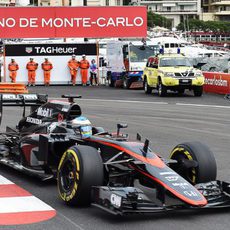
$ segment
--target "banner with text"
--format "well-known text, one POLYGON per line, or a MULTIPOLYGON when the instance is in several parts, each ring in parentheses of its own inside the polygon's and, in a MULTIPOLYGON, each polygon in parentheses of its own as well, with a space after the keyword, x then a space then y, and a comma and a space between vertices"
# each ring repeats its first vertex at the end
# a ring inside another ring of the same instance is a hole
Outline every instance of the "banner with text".
MULTIPOLYGON (((38 64, 38 68, 36 71, 36 85, 40 85, 44 84, 44 73, 42 69, 42 63, 44 62, 44 58, 48 58, 51 63, 53 64, 53 68, 51 72, 51 85, 60 84, 71 84, 71 78, 69 69, 68 62, 71 58, 73 54, 76 55, 76 60, 79 61, 82 59, 82 55, 85 54, 87 60, 91 63, 92 58, 97 61, 97 47, 96 43, 78 44, 68 43, 60 44, 56 44, 9 44, 5 45, 5 75, 5 82, 10 82, 11 80, 9 76, 8 66, 11 61, 11 59, 15 59, 19 66, 19 70, 17 72, 16 83, 23 83, 27 84, 28 80, 28 71, 26 68, 27 63, 31 57, 38 64)), ((81 78, 80 69, 78 69, 77 76, 77 84, 81 84, 81 78)), ((89 70, 88 72, 88 79, 89 77, 89 70)))
POLYGON ((221 94, 226 94, 230 93, 230 74, 228 73, 210 72, 203 72, 203 74, 205 78, 204 91, 207 92, 221 94))
POLYGON ((138 7, 128 6, 124 7, 6 7, 0 7, 0 38, 42 38, 85 37, 89 38, 112 37, 146 37, 147 29, 147 12, 146 7, 138 7))

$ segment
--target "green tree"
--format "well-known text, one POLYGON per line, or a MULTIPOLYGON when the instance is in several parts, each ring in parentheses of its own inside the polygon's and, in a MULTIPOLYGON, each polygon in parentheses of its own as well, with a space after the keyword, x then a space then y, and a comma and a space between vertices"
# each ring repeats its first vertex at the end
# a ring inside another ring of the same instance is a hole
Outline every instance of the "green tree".
MULTIPOLYGON (((224 21, 206 21, 195 19, 189 19, 188 22, 189 30, 192 31, 199 31, 210 32, 208 31, 215 33, 213 34, 222 33, 229 33, 230 31, 230 22, 224 21)), ((181 22, 177 27, 178 30, 180 30, 184 31, 185 27, 184 26, 184 22, 181 22)))
POLYGON ((153 13, 152 11, 148 11, 147 14, 147 24, 149 28, 152 28, 158 26, 162 27, 171 28, 172 26, 171 20, 170 20, 165 17, 158 14, 153 13))

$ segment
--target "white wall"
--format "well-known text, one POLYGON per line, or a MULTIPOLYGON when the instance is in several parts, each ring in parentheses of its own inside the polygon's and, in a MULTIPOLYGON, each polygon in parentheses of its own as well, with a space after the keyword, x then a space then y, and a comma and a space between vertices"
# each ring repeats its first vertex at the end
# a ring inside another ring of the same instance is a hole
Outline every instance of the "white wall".
MULTIPOLYGON (((49 61, 51 61, 53 65, 53 69, 51 72, 51 84, 70 84, 71 77, 70 76, 69 67, 68 69, 67 63, 71 57, 72 56, 49 56, 49 61)), ((12 59, 13 57, 18 64, 19 68, 17 75, 16 82, 24 83, 27 84, 28 80, 28 72, 26 68, 26 65, 29 60, 29 57, 19 56, 15 57, 11 56, 7 56, 5 59, 5 71, 6 82, 10 82, 11 80, 9 77, 8 65, 12 59)), ((42 62, 44 62, 44 57, 42 56, 30 56, 35 59, 33 60, 39 64, 38 68, 36 72, 36 84, 43 84, 44 82, 43 71, 41 67, 42 62)), ((81 83, 80 69, 78 70, 77 79, 77 84, 81 83)), ((87 59, 89 62, 93 59, 97 60, 96 56, 87 56, 87 59)), ((81 56, 76 56, 76 60, 81 60, 81 56)), ((89 73, 88 76, 89 78, 89 73)))

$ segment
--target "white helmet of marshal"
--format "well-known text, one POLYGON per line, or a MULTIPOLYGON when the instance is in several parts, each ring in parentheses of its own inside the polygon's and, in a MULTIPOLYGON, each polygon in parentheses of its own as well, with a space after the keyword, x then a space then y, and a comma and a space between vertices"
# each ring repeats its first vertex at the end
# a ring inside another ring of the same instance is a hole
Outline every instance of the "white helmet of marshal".
POLYGON ((92 134, 92 128, 91 123, 87 118, 83 116, 79 116, 79 117, 74 118, 71 122, 73 128, 77 128, 81 131, 80 132, 83 139, 86 138, 90 137, 92 134))

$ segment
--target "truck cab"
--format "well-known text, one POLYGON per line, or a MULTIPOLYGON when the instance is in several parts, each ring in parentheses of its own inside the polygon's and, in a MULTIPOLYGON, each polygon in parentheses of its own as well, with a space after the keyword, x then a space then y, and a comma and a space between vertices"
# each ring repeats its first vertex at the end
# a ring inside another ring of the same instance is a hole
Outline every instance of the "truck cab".
POLYGON ((150 56, 148 59, 142 76, 144 84, 144 90, 146 94, 150 94, 154 88, 158 90, 158 96, 166 96, 168 90, 175 91, 182 95, 186 89, 193 90, 195 96, 201 96, 203 92, 204 77, 201 71, 193 67, 188 58, 181 54, 160 54, 155 56, 150 56))
POLYGON ((147 60, 150 55, 154 55, 159 51, 158 45, 149 43, 145 45, 143 42, 133 41, 132 42, 128 41, 115 41, 107 43, 107 77, 110 87, 119 86, 127 89, 132 88, 143 87, 142 76, 145 65, 147 60))

